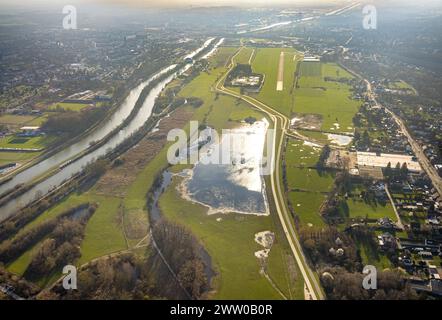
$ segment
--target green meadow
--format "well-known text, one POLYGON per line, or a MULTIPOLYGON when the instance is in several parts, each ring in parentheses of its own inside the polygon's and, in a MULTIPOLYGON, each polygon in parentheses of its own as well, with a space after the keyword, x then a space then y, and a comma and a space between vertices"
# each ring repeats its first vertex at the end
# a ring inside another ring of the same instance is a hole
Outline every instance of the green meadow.
POLYGON ((288 185, 290 189, 295 190, 309 191, 320 192, 326 193, 330 191, 333 185, 334 181, 334 174, 330 172, 324 171, 320 171, 315 169, 309 168, 299 168, 287 167, 287 178, 289 182, 288 185))
POLYGON ((201 242, 211 257, 213 268, 217 274, 214 279, 215 291, 213 298, 218 299, 278 299, 282 298, 267 280, 260 272, 260 264, 253 252, 263 249, 254 240, 254 235, 259 232, 269 230, 274 232, 278 230, 275 243, 270 250, 267 272, 285 296, 296 299, 303 299, 302 288, 303 282, 296 267, 292 266, 296 273, 294 281, 287 277, 289 273, 287 267, 292 259, 279 228, 277 218, 272 216, 262 217, 251 215, 244 215, 232 213, 224 214, 208 215, 206 207, 184 200, 175 188, 179 182, 175 177, 175 181, 160 198, 160 208, 165 217, 188 227, 201 242))
POLYGON ((45 136, 47 135, 35 137, 22 137, 15 135, 7 137, 0 138, 0 148, 5 148, 28 149, 43 149, 49 145, 52 141, 56 138, 52 136, 45 136))
POLYGON ((41 152, 0 152, 0 165, 5 165, 11 163, 22 163, 28 161, 41 154, 41 152))
POLYGON ((325 194, 318 192, 298 192, 294 191, 289 193, 289 200, 291 201, 295 214, 299 217, 302 224, 307 225, 312 225, 317 227, 326 226, 320 215, 319 210, 322 204, 326 200, 327 196, 325 194))
POLYGON ((332 63, 321 63, 319 68, 318 63, 314 62, 311 66, 309 62, 300 62, 300 77, 298 81, 298 86, 295 91, 294 106, 293 111, 297 113, 312 114, 320 115, 322 119, 322 123, 321 130, 328 132, 353 132, 353 123, 352 119, 359 109, 361 102, 351 99, 350 85, 344 82, 352 78, 351 74, 346 71, 337 65, 332 63))
POLYGON ((397 220, 393 207, 388 199, 385 203, 381 203, 377 201, 368 202, 363 200, 361 193, 364 189, 364 186, 353 185, 352 192, 351 190, 350 196, 345 202, 344 206, 341 209, 343 216, 350 218, 363 218, 367 217, 370 219, 378 219, 382 218, 387 217, 395 221, 397 220))
POLYGON ((287 161, 287 165, 295 167, 315 167, 317 162, 318 162, 321 151, 321 148, 317 147, 313 147, 305 144, 303 141, 292 139, 290 139, 287 144, 286 157, 287 161))
POLYGON ((317 170, 315 166, 319 159, 321 148, 310 146, 299 140, 291 139, 288 142, 286 152, 286 160, 287 186, 289 190, 289 199, 295 212, 299 217, 302 224, 311 224, 315 226, 322 226, 325 224, 319 214, 319 210, 327 195, 331 190, 333 186, 335 177, 333 172, 327 171, 317 170))
POLYGON ((219 68, 226 67, 229 62, 231 57, 238 51, 238 47, 221 47, 217 50, 216 54, 211 57, 210 58, 211 62, 214 67, 219 68))
POLYGON ((293 109, 293 105, 295 96, 294 91, 294 82, 297 63, 294 59, 296 52, 294 49, 288 48, 257 48, 254 59, 253 58, 252 68, 254 72, 265 75, 265 78, 263 86, 260 93, 251 95, 255 98, 287 116, 290 116, 293 109), (283 50, 285 54, 284 63, 284 83, 282 91, 276 91, 280 54, 283 50))
POLYGON ((250 58, 251 60, 251 57, 253 62, 254 53, 254 49, 249 47, 242 47, 241 51, 238 54, 235 58, 235 62, 241 64, 249 64, 250 58), (252 55, 253 53, 253 57, 252 55))

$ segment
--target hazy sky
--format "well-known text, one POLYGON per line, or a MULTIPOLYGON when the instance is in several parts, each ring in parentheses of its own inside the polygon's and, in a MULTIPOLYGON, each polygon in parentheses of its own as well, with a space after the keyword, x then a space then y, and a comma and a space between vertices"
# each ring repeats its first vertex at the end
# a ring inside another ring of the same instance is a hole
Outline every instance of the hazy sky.
MULTIPOLYGON (((96 3, 101 4, 113 4, 136 5, 142 5, 148 7, 160 7, 183 6, 188 6, 192 5, 197 6, 218 6, 222 5, 251 6, 268 6, 285 4, 298 5, 325 3, 336 4, 348 3, 355 2, 352 0, 29 0, 25 1, 9 0, 0 0, 0 5, 27 7, 56 7, 63 6, 69 4, 77 4, 81 3, 88 4, 96 3)), ((393 2, 400 4, 415 4, 423 6, 434 4, 442 5, 442 0, 364 0, 357 0, 360 2, 376 3, 383 4, 393 2)))
POLYGON ((19 2, 15 0, 0 0, 1 5, 39 6, 46 5, 53 5, 62 6, 68 4, 82 3, 121 4, 141 5, 148 6, 152 6, 156 7, 184 5, 185 6, 193 5, 197 6, 226 5, 260 6, 263 5, 290 4, 339 3, 351 2, 349 0, 32 0, 24 2, 24 1, 19 2))

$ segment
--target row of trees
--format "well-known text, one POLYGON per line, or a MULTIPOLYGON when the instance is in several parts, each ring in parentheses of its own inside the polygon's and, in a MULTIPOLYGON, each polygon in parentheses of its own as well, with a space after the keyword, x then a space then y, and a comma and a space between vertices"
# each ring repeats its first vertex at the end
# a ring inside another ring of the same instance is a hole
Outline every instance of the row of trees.
POLYGON ((154 275, 152 274, 150 266, 146 260, 132 253, 127 253, 112 257, 106 257, 90 263, 83 269, 79 270, 78 275, 78 290, 65 290, 60 283, 50 291, 41 295, 40 299, 59 299, 70 300, 74 299, 87 300, 103 300, 116 299, 120 300, 137 299, 159 299, 165 297, 155 295, 154 291, 157 286, 154 275))
POLYGON ((88 219, 75 220, 64 218, 58 224, 48 238, 44 240, 42 244, 36 252, 24 274, 24 277, 29 280, 36 280, 57 270, 61 270, 66 264, 72 264, 81 256, 80 247, 83 238, 85 225, 88 219))
MULTIPOLYGON (((181 299, 190 298, 184 293, 182 287, 189 294, 191 299, 200 299, 209 288, 208 278, 205 271, 207 267, 201 256, 202 248, 195 238, 184 227, 161 219, 153 228, 152 232, 155 243, 161 249, 161 254, 151 245, 145 254, 126 253, 102 258, 91 262, 85 267, 78 271, 78 290, 64 290, 61 284, 56 285, 52 290, 41 295, 41 299, 181 299), (172 275, 169 267, 174 271, 172 275)), ((48 262, 38 256, 42 266, 48 262)), ((41 256, 49 256, 42 248, 41 256)), ((48 243, 46 251, 50 250, 52 243, 48 243)))
POLYGON ((377 276, 377 289, 366 290, 362 285, 363 279, 365 275, 359 272, 351 272, 339 267, 334 267, 324 270, 329 274, 321 276, 321 281, 328 298, 334 300, 414 300, 425 297, 420 296, 406 284, 405 280, 398 271, 378 271, 377 276))
POLYGON ((49 133, 59 134, 60 133, 64 134, 68 138, 73 137, 85 131, 104 117, 108 108, 104 107, 97 108, 92 108, 88 109, 78 112, 69 111, 69 112, 58 113, 50 116, 47 120, 42 126, 42 130, 49 133))
POLYGON ((405 161, 402 165, 398 162, 395 167, 396 168, 392 168, 392 166, 391 162, 389 162, 384 170, 384 176, 390 181, 394 179, 395 180, 406 180, 409 172, 407 165, 405 161))
POLYGON ((322 149, 322 150, 317 163, 316 166, 318 169, 322 169, 326 167, 326 162, 330 154, 331 150, 330 146, 329 145, 325 145, 322 149))
POLYGON ((88 209, 91 216, 97 207, 91 206, 87 203, 68 210, 57 217, 46 221, 27 231, 21 233, 12 239, 5 240, 0 245, 0 261, 7 263, 13 261, 34 245, 43 239, 44 237, 53 232, 62 220, 71 216, 80 210, 88 209))

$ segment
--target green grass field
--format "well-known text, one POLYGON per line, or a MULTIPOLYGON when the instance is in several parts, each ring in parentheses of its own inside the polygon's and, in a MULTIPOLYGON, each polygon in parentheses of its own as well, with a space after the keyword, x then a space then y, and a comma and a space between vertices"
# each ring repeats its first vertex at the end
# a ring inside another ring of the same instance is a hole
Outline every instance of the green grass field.
POLYGON ((329 144, 331 143, 327 135, 321 132, 317 131, 312 131, 299 129, 296 131, 305 136, 309 138, 310 138, 319 143, 325 144, 329 144))
POLYGON ((210 59, 214 67, 219 68, 225 67, 229 62, 230 59, 235 53, 238 49, 238 47, 219 47, 215 55, 213 55, 210 59))
POLYGON ((319 209, 326 198, 326 194, 332 189, 334 182, 334 173, 327 171, 320 171, 315 168, 321 152, 321 148, 305 145, 303 141, 291 139, 287 144, 286 159, 287 184, 289 189, 289 199, 296 214, 299 216, 301 223, 306 224, 311 224, 315 226, 322 226, 325 224, 319 214, 319 209))
POLYGON ((306 74, 317 74, 313 76, 301 76, 298 83, 299 87, 296 89, 294 106, 293 111, 297 113, 312 114, 317 114, 321 116, 323 121, 321 129, 327 132, 353 132, 353 123, 352 119, 359 109, 361 103, 351 98, 350 86, 346 83, 334 81, 325 81, 325 76, 334 80, 338 79, 351 79, 351 75, 346 71, 335 64, 329 63, 321 63, 321 72, 319 76, 317 67, 302 67, 306 63, 301 63, 301 67, 306 70, 306 74))
POLYGON ((295 50, 288 48, 261 48, 256 49, 255 58, 253 59, 252 68, 254 72, 265 75, 264 85, 258 94, 253 94, 252 96, 278 111, 290 117, 293 108, 294 98, 294 77, 296 69, 296 61, 294 61, 295 50), (276 87, 278 74, 278 69, 281 51, 285 52, 284 65, 284 85, 282 91, 276 91, 276 87))
POLYGON ((91 260, 105 255, 114 252, 126 249, 127 248, 122 229, 122 221, 118 210, 121 200, 117 198, 111 197, 93 196, 93 199, 98 202, 99 206, 97 210, 91 218, 86 226, 84 239, 81 245, 81 253, 82 255, 78 263, 79 264, 85 263, 91 260))
POLYGON ((213 89, 217 80, 228 69, 224 67, 217 67, 219 58, 217 57, 218 53, 224 57, 228 57, 232 52, 231 47, 222 47, 217 51, 217 55, 211 58, 210 62, 212 67, 208 73, 202 73, 178 93, 183 97, 197 97, 203 100, 204 104, 195 110, 193 119, 211 126, 219 132, 223 129, 229 129, 233 126, 237 126, 236 122, 241 121, 250 116, 261 119, 265 117, 247 104, 231 97, 215 93, 213 89))
POLYGON ((414 92, 414 88, 410 85, 404 81, 402 80, 398 80, 400 81, 394 81, 396 82, 389 83, 388 87, 391 89, 404 89, 413 90, 414 92))
POLYGON ((288 166, 299 167, 315 167, 317 162, 318 162, 321 151, 321 148, 318 148, 307 145, 305 145, 303 141, 291 139, 287 144, 286 159, 288 166))
POLYGON ((299 217, 302 224, 310 224, 317 227, 326 226, 320 215, 319 210, 322 204, 326 199, 326 195, 316 192, 289 192, 289 198, 295 212, 299 217))
POLYGON ((253 57, 252 54, 254 51, 254 49, 249 47, 243 47, 239 53, 235 58, 235 62, 241 64, 249 64, 249 61, 251 57, 252 57, 252 63, 253 61, 254 54, 253 53, 253 57))
POLYGON ((52 135, 48 135, 36 137, 21 137, 15 135, 11 136, 0 138, 0 148, 15 149, 21 149, 27 152, 19 151, 15 151, 9 150, 0 152, 0 165, 15 163, 22 164, 35 158, 42 154, 46 148, 58 138, 52 135))
POLYGON ((364 218, 367 216, 372 219, 378 219, 382 218, 387 217, 395 221, 397 220, 396 216, 395 216, 393 208, 389 202, 385 205, 378 203, 367 203, 360 199, 352 198, 346 201, 348 207, 349 217, 352 218, 358 218, 356 217, 364 218))
POLYGON ((300 65, 299 75, 302 77, 319 77, 322 75, 321 64, 320 62, 301 62, 300 65))
MULTIPOLYGON (((215 280, 217 289, 214 298, 219 299, 281 299, 281 297, 265 278, 259 272, 260 267, 258 259, 254 256, 254 252, 263 249, 254 240, 255 233, 267 230, 274 231, 276 227, 271 217, 263 217, 235 214, 219 215, 206 215, 207 209, 199 205, 187 201, 181 198, 176 189, 177 181, 167 189, 160 199, 160 207, 164 215, 169 219, 184 225, 190 229, 202 242, 212 259, 213 266, 218 274, 215 280), (222 221, 217 221, 220 217, 222 221)), ((292 283, 286 278, 287 274, 286 264, 288 259, 283 239, 277 234, 275 244, 270 251, 268 271, 269 274, 284 294, 302 300, 302 291, 299 287, 302 279, 292 283)))
POLYGON ((6 148, 29 149, 43 149, 47 147, 50 143, 54 141, 55 137, 44 135, 46 136, 30 137, 20 137, 15 135, 11 136, 0 138, 0 148, 6 148))
POLYGON ((29 115, 17 115, 7 114, 5 115, 0 116, 0 124, 11 125, 19 125, 21 126, 26 124, 39 117, 37 117, 29 115))
POLYGON ((360 254, 363 265, 373 265, 379 270, 383 270, 392 266, 391 262, 386 255, 380 252, 376 246, 374 248, 371 244, 359 241, 358 240, 356 244, 360 254))
POLYGON ((22 255, 10 264, 7 267, 8 271, 22 276, 31 262, 34 254, 37 252, 41 244, 41 242, 40 242, 35 245, 22 254, 22 255))
POLYGON ((315 192, 329 192, 333 186, 334 180, 334 174, 329 172, 324 172, 309 168, 298 168, 288 167, 287 170, 287 176, 289 183, 289 187, 290 189, 314 191, 315 192))
POLYGON ((41 152, 31 152, 33 153, 27 152, 0 152, 0 165, 2 165, 12 163, 24 163, 22 162, 28 161, 37 156, 41 155, 41 152))
MULTIPOLYGON (((45 221, 55 218, 64 212, 81 204, 89 202, 98 204, 98 208, 90 220, 85 230, 85 236, 81 248, 81 252, 82 256, 78 262, 79 265, 93 259, 116 251, 123 250, 127 248, 121 226, 121 220, 118 214, 118 208, 121 200, 116 198, 100 196, 96 195, 92 192, 87 192, 80 194, 72 194, 55 206, 46 211, 34 220, 21 229, 17 236, 30 230, 45 221)), ((8 270, 13 272, 22 274, 26 269, 32 258, 32 255, 42 242, 41 240, 8 266, 8 270)))
MULTIPOLYGON (((164 215, 171 220, 182 224, 189 228, 192 232, 202 243, 212 258, 214 267, 218 274, 215 285, 217 289, 215 298, 226 298, 233 299, 256 298, 281 299, 280 295, 259 272, 259 262, 253 253, 261 248, 254 242, 254 234, 260 231, 269 230, 275 231, 276 227, 273 217, 260 217, 235 214, 207 216, 205 207, 184 200, 177 192, 174 186, 170 186, 160 199, 160 207, 164 215), (222 221, 216 221, 220 216, 222 221)), ((195 111, 193 119, 211 125, 218 130, 238 126, 235 122, 240 121, 249 116, 259 119, 264 118, 263 114, 253 109, 244 103, 228 96, 218 95, 211 91, 212 86, 222 73, 226 71, 224 67, 216 68, 218 58, 214 57, 211 62, 212 68, 210 74, 202 73, 182 90, 179 95, 185 97, 193 96, 203 99, 204 104, 195 111)), ((272 249, 268 262, 268 272, 270 276, 286 296, 299 299, 303 298, 302 279, 297 281, 290 279, 288 275, 299 274, 295 263, 290 263, 291 256, 284 238, 280 239, 277 232, 277 242, 272 249), (288 264, 292 272, 287 272, 288 264)), ((150 177, 164 163, 165 155, 161 154, 151 162, 150 177)), ((217 53, 226 56, 222 47, 217 53)), ((171 171, 177 171, 172 166, 171 171)))
POLYGON ((303 191, 322 192, 327 192, 331 190, 334 182, 334 173, 329 171, 320 171, 316 169, 316 163, 318 162, 321 151, 321 148, 310 146, 303 143, 302 141, 291 139, 288 143, 286 153, 286 160, 287 180, 289 189, 298 189, 303 191))

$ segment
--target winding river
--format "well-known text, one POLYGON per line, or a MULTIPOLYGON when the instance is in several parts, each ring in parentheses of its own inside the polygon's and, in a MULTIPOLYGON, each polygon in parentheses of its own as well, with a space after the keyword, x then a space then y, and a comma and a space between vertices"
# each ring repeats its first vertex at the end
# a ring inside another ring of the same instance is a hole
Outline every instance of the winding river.
MULTIPOLYGON (((151 116, 155 101, 159 94, 170 81, 179 74, 191 67, 194 62, 191 62, 164 79, 152 88, 138 112, 136 116, 123 128, 113 136, 104 144, 95 150, 68 164, 64 165, 67 161, 77 155, 84 151, 93 143, 101 140, 114 130, 129 116, 135 105, 143 89, 152 81, 176 67, 176 64, 163 69, 130 91, 127 97, 115 113, 98 128, 77 142, 48 158, 28 168, 17 174, 10 180, 0 186, 0 195, 10 190, 15 186, 22 183, 27 183, 51 169, 63 166, 60 170, 13 200, 0 207, 0 222, 6 219, 19 209, 22 208, 34 200, 39 195, 48 193, 52 189, 60 185, 75 174, 79 173, 85 166, 119 145, 143 126, 143 125, 151 116)), ((213 42, 214 37, 204 42, 203 46, 194 51, 191 55, 194 56, 206 48, 213 42)), ((218 42, 215 47, 222 43, 218 42)))

